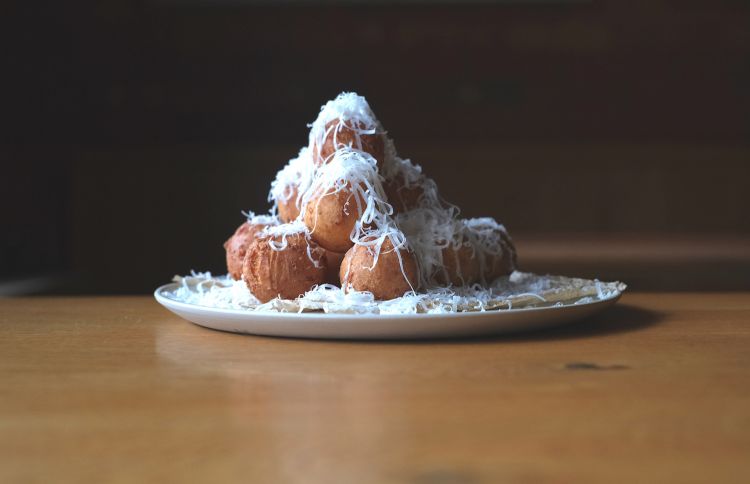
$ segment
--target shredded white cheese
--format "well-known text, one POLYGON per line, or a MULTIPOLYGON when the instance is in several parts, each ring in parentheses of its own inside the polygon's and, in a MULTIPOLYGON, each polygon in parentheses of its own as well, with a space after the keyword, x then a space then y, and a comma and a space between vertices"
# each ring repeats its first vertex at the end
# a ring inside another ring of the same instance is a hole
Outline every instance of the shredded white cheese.
POLYGON ((283 169, 278 172, 276 178, 271 184, 271 188, 268 197, 268 202, 275 202, 274 207, 275 211, 278 203, 287 203, 296 190, 297 196, 295 202, 298 208, 300 207, 301 198, 303 193, 308 189, 315 173, 315 166, 312 160, 310 151, 307 147, 303 147, 296 158, 291 159, 283 169))
POLYGON ((164 295, 179 302, 220 309, 239 309, 251 312, 307 312, 381 314, 448 313, 516 309, 557 305, 571 305, 607 299, 616 296, 627 288, 624 283, 610 282, 516 272, 509 276, 499 278, 486 288, 479 285, 457 288, 435 288, 419 293, 407 293, 402 297, 386 301, 377 301, 371 293, 354 291, 344 292, 338 286, 320 285, 310 290, 305 295, 294 300, 273 299, 263 305, 252 295, 243 281, 235 281, 226 276, 214 277, 209 273, 193 273, 189 276, 175 276, 174 281, 180 284, 175 290, 164 295))
POLYGON ((277 216, 273 214, 256 214, 252 211, 242 212, 242 213, 246 218, 248 223, 252 225, 257 225, 274 226, 279 224, 280 222, 277 216))
POLYGON ((351 92, 344 92, 321 107, 321 110, 316 120, 310 124, 309 145, 311 149, 315 149, 315 156, 320 157, 322 147, 327 136, 333 133, 333 145, 336 150, 342 147, 349 146, 338 142, 338 133, 345 127, 355 133, 355 144, 349 148, 362 150, 361 136, 385 133, 365 98, 351 92), (328 126, 330 122, 338 119, 342 122, 328 126))

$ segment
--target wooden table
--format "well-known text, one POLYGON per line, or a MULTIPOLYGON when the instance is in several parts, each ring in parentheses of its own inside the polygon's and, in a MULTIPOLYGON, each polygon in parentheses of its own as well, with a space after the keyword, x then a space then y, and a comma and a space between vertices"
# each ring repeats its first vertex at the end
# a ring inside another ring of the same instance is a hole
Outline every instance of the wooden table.
POLYGON ((243 336, 202 329, 175 317, 146 297, 0 299, 0 482, 277 482, 450 484, 568 482, 750 482, 750 293, 700 294, 635 294, 626 294, 620 304, 602 316, 567 328, 511 337, 467 341, 380 343, 302 341, 243 336))

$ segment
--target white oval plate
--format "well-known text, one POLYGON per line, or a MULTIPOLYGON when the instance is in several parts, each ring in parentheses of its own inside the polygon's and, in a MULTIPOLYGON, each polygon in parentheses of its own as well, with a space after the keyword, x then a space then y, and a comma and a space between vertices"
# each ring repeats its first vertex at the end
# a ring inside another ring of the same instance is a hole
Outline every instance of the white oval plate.
POLYGON ((177 289, 178 283, 163 285, 155 291, 154 296, 159 303, 177 315, 200 326, 223 331, 246 334, 285 337, 329 339, 404 339, 453 338, 500 334, 552 327, 579 320, 598 313, 614 304, 620 298, 621 292, 609 298, 586 303, 547 307, 493 310, 484 312, 467 312, 443 314, 418 314, 396 315, 302 313, 253 312, 245 310, 213 308, 180 302, 169 297, 168 293, 177 289))

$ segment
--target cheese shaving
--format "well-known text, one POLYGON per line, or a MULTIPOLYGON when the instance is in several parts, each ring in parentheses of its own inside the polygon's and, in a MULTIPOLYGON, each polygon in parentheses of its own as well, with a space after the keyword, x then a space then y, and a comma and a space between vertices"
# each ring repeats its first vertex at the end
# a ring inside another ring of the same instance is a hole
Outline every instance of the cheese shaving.
POLYGON ((269 214, 256 214, 252 211, 243 212, 242 213, 246 218, 248 223, 252 225, 257 225, 274 226, 279 224, 280 222, 277 216, 273 213, 269 214))
POLYGON ((347 314, 438 314, 485 311, 582 304, 616 297, 626 289, 626 285, 620 282, 610 282, 517 272, 497 279, 488 288, 478 285, 456 288, 434 288, 418 293, 409 293, 402 297, 386 301, 376 301, 371 293, 355 291, 345 292, 336 286, 322 285, 314 287, 304 295, 294 300, 273 299, 263 305, 252 295, 243 281, 235 281, 227 277, 212 277, 211 273, 193 273, 188 276, 175 276, 174 281, 179 284, 175 290, 162 293, 167 297, 180 302, 218 309, 238 309, 250 312, 315 312, 347 314))

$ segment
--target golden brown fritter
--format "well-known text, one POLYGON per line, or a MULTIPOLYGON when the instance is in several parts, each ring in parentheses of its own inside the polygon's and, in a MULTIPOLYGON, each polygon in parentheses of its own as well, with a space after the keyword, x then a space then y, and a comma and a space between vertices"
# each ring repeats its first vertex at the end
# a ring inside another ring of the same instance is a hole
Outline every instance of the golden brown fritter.
POLYGON ((335 252, 343 253, 352 247, 351 234, 357 221, 361 215, 360 210, 364 210, 364 201, 349 189, 345 188, 336 192, 330 190, 321 196, 313 196, 307 205, 304 217, 304 222, 312 237, 319 245, 328 250, 335 252))
POLYGON ((339 273, 342 262, 345 256, 345 253, 339 253, 325 250, 325 257, 327 266, 326 283, 341 286, 340 277, 339 273))
POLYGON ((458 247, 452 245, 443 249, 442 254, 445 272, 438 272, 435 278, 438 283, 443 284, 451 284, 455 286, 469 285, 477 282, 480 278, 480 264, 473 248, 469 245, 462 245, 458 247))
MULTIPOLYGON (((326 124, 325 128, 327 133, 319 152, 314 142, 312 148, 314 162, 319 166, 329 161, 336 149, 342 146, 350 146, 354 149, 368 153, 376 159, 379 165, 382 164, 384 157, 384 134, 359 134, 346 122, 342 123, 340 119, 334 119, 326 124), (334 137, 336 141, 334 145, 334 137)), ((364 124, 359 124, 360 129, 365 129, 364 124)))
POLYGON ((373 265, 375 254, 375 249, 369 246, 355 245, 347 252, 341 265, 340 276, 343 290, 347 291, 351 288, 358 291, 370 291, 377 300, 387 300, 400 297, 412 289, 417 289, 418 277, 416 258, 410 250, 405 249, 395 250, 390 240, 386 239, 383 243, 378 257, 377 264, 373 265))
POLYGON ((313 241, 308 239, 303 231, 286 236, 287 246, 282 250, 276 250, 269 245, 269 238, 278 244, 282 244, 282 237, 278 236, 257 238, 248 248, 243 267, 243 274, 249 290, 263 303, 277 297, 284 299, 294 299, 302 295, 314 286, 325 282, 327 268, 324 250, 313 241))
POLYGON ((515 247, 512 241, 506 232, 502 231, 498 231, 501 238, 502 254, 496 256, 488 255, 485 265, 485 269, 483 275, 485 281, 489 284, 499 277, 511 274, 517 267, 517 255, 515 247))
POLYGON ((236 280, 240 280, 242 273, 242 268, 248 246, 257 237, 255 236, 267 226, 263 224, 253 224, 246 222, 239 226, 235 232, 223 245, 226 251, 226 258, 227 270, 231 277, 236 280))
POLYGON ((383 184, 384 190, 389 202, 394 209, 394 213, 404 213, 419 207, 420 200, 424 194, 424 190, 420 185, 416 184, 406 187, 401 177, 394 179, 388 179, 383 184))
POLYGON ((289 186, 290 192, 289 198, 286 201, 276 200, 279 219, 284 223, 292 222, 299 216, 300 210, 297 204, 298 190, 297 186, 289 186))

